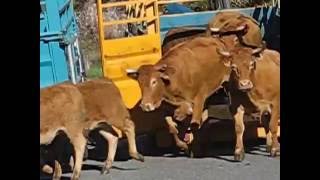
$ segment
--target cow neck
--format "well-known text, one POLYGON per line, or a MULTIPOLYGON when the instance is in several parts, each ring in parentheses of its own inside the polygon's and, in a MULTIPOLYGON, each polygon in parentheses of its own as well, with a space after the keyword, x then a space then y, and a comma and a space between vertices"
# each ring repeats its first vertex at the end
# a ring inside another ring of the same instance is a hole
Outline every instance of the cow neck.
POLYGON ((169 92, 167 88, 165 88, 164 93, 164 100, 169 103, 175 105, 180 105, 182 101, 183 101, 185 100, 181 97, 175 96, 171 93, 169 92))

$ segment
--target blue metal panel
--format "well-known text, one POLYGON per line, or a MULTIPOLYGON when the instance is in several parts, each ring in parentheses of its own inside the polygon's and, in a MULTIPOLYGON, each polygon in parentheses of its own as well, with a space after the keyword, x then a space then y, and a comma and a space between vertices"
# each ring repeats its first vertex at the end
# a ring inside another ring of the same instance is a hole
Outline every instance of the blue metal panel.
MULTIPOLYGON (((76 23, 76 19, 74 14, 73 5, 71 0, 40 0, 40 87, 45 87, 68 80, 70 80, 70 70, 68 62, 68 57, 66 53, 66 49, 70 44, 73 48, 71 53, 75 68, 76 69, 79 69, 79 58, 74 51, 78 51, 73 46, 78 35, 78 28, 76 23)), ((76 77, 80 78, 81 70, 76 70, 76 77)))
POLYGON ((167 14, 172 14, 183 13, 194 12, 193 10, 184 5, 176 3, 171 3, 173 4, 169 4, 166 6, 167 12, 168 10, 167 14))
MULTIPOLYGON (((264 8, 264 10, 261 9, 263 8, 244 8, 242 9, 233 9, 214 11, 196 12, 192 13, 188 13, 171 15, 164 15, 160 17, 160 23, 161 39, 163 40, 165 35, 169 29, 173 28, 182 27, 192 27, 205 28, 210 20, 215 16, 217 12, 226 11, 238 11, 244 14, 251 16, 253 16, 254 12, 260 11, 259 19, 257 19, 260 23, 268 21, 272 8, 264 8), (266 19, 261 18, 266 16, 266 19)), ((264 35, 264 30, 262 27, 262 32, 264 35)))
POLYGON ((64 47, 60 46, 59 42, 41 42, 40 40, 40 87, 43 87, 65 81, 69 79, 68 75, 67 62, 65 54, 64 47))

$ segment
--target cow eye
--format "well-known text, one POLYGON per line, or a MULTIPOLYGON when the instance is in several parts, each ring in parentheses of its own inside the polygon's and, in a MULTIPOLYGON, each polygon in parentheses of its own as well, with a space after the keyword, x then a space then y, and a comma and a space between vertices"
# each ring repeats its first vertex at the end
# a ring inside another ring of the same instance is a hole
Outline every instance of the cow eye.
POLYGON ((154 78, 151 82, 151 86, 155 86, 157 83, 157 82, 154 78))
POLYGON ((253 59, 251 62, 250 60, 250 64, 249 69, 251 69, 249 70, 254 69, 255 63, 255 61, 253 59))

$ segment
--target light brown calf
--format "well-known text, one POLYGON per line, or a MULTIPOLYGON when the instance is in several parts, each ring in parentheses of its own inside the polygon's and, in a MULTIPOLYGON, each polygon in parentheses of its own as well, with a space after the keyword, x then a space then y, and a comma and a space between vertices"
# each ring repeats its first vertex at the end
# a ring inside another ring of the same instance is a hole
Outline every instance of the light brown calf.
POLYGON ((80 91, 83 96, 86 108, 87 113, 86 122, 86 127, 87 133, 91 130, 106 125, 112 126, 117 133, 113 133, 108 130, 100 130, 99 133, 107 140, 109 145, 108 154, 106 161, 101 173, 108 173, 111 167, 114 160, 115 155, 119 136, 121 131, 125 134, 128 140, 129 148, 129 153, 132 158, 144 162, 144 157, 137 151, 135 137, 135 123, 131 120, 130 115, 125 105, 122 100, 120 92, 112 81, 108 79, 97 79, 84 82, 76 85, 80 91), (116 130, 119 128, 120 132, 116 130))
POLYGON ((40 145, 46 144, 50 144, 59 132, 62 131, 67 135, 74 147, 75 157, 75 164, 71 180, 75 180, 79 179, 83 158, 83 156, 86 144, 86 140, 83 134, 83 127, 86 115, 84 102, 81 94, 78 89, 71 84, 63 83, 50 87, 44 88, 40 90, 40 145))

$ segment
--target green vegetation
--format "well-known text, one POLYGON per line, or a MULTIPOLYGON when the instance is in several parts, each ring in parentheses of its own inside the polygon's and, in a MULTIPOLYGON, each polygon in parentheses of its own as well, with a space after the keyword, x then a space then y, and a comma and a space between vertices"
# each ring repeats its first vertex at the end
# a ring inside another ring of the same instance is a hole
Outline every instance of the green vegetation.
POLYGON ((91 66, 88 71, 87 73, 87 77, 90 78, 98 78, 103 77, 102 69, 101 67, 101 63, 97 63, 99 64, 95 64, 91 65, 91 66))

